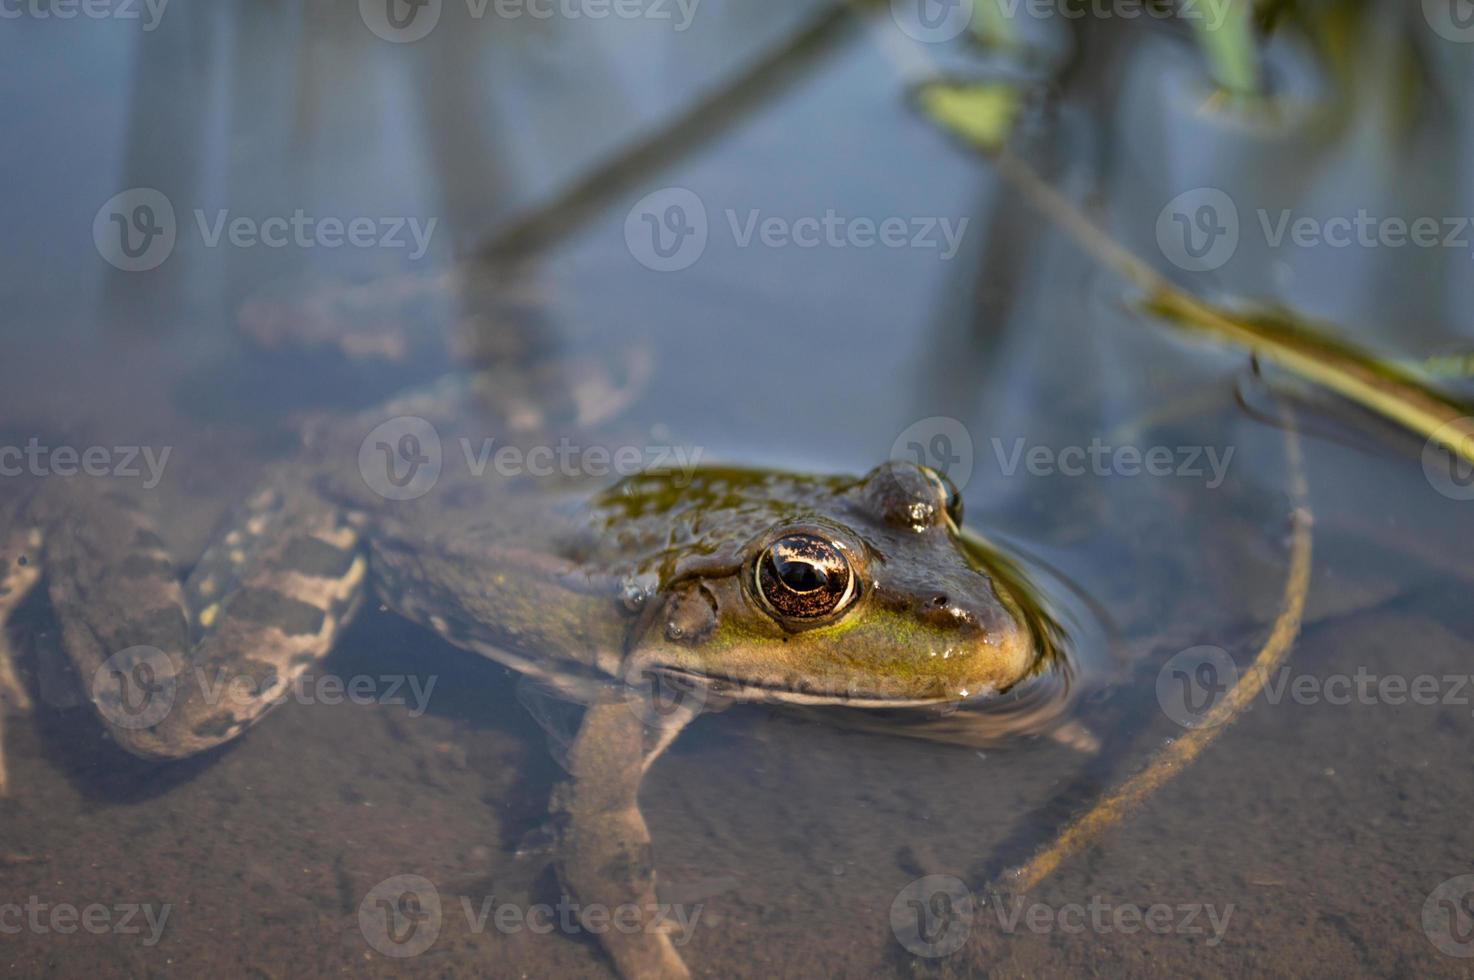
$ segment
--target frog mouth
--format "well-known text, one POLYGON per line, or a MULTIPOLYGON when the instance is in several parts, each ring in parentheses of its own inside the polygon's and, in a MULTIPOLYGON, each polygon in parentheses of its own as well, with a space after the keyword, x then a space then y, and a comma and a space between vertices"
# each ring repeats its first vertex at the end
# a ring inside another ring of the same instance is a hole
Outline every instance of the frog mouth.
POLYGON ((790 685, 734 676, 697 672, 677 667, 651 666, 651 670, 681 685, 702 689, 708 698, 742 701, 771 702, 819 706, 845 706, 867 708, 909 708, 959 702, 965 699, 949 696, 901 697, 850 690, 833 690, 806 680, 790 685))

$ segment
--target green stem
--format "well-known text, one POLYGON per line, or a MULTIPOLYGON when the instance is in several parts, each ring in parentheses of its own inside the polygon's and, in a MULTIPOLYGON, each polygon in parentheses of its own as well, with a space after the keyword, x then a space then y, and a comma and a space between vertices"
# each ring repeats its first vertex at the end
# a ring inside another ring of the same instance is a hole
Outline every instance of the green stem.
POLYGON ((1005 49, 1015 47, 1017 43, 1017 34, 1012 20, 1005 14, 1001 0, 972 0, 973 10, 973 17, 972 21, 974 34, 983 44, 1005 49))
POLYGON ((1196 15, 1190 20, 1209 65, 1209 69, 1218 85, 1235 95, 1250 96, 1260 95, 1258 58, 1253 29, 1253 0, 1200 0, 1200 5, 1190 8, 1196 15))

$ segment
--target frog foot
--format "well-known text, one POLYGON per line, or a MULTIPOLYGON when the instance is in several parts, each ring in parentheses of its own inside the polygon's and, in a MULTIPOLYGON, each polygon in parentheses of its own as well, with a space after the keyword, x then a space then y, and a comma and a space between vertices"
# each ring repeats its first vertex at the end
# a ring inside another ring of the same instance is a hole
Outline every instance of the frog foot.
POLYGON ((332 349, 351 360, 402 362, 420 349, 436 342, 431 330, 443 324, 444 317, 411 316, 414 309, 441 311, 455 294, 444 276, 415 274, 378 279, 365 283, 329 281, 304 285, 278 286, 249 297, 237 313, 238 327, 248 340, 263 350, 287 349, 297 351, 332 349))
POLYGON ((532 268, 465 263, 452 269, 384 276, 358 282, 338 279, 274 284, 248 298, 237 313, 237 329, 252 346, 265 351, 333 352, 355 363, 403 363, 429 358, 473 365, 526 362, 544 343, 546 298, 532 268))
POLYGON ((1099 737, 1077 721, 1070 721, 1050 730, 1048 734, 1050 739, 1056 743, 1085 755, 1097 755, 1102 747, 1099 737))

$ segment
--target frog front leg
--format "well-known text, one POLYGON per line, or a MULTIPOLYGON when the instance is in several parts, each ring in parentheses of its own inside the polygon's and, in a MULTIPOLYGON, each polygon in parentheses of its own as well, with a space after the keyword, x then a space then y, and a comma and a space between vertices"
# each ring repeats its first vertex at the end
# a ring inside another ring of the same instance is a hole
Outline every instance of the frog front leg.
POLYGON ((49 594, 61 626, 64 649, 111 735, 129 752, 150 759, 182 758, 232 740, 277 704, 307 667, 326 654, 359 602, 366 565, 355 528, 332 506, 300 484, 280 481, 252 496, 183 582, 151 521, 124 498, 85 486, 48 508, 43 555, 49 594))
POLYGON ((590 704, 568 756, 571 781, 555 795, 553 809, 564 820, 560 841, 559 868, 561 880, 584 911, 599 906, 602 919, 599 937, 622 977, 631 980, 687 978, 689 973, 660 920, 650 834, 638 807, 638 791, 644 772, 681 729, 699 712, 687 706, 664 715, 653 727, 646 724, 636 706, 617 698, 590 704), (638 908, 638 928, 627 931, 613 926, 615 910, 638 908))

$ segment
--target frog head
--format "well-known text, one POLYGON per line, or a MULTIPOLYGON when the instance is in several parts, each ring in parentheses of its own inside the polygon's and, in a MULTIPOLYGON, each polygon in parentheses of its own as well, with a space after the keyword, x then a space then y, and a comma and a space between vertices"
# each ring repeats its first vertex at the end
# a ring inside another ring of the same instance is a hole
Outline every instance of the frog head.
POLYGON ((1038 645, 1014 594, 975 557, 962 538, 960 496, 934 469, 892 460, 861 478, 808 477, 733 470, 699 471, 683 495, 685 517, 672 522, 658 589, 646 606, 628 649, 630 666, 695 683, 732 699, 883 707, 957 701, 1005 691, 1038 670, 1038 645))

